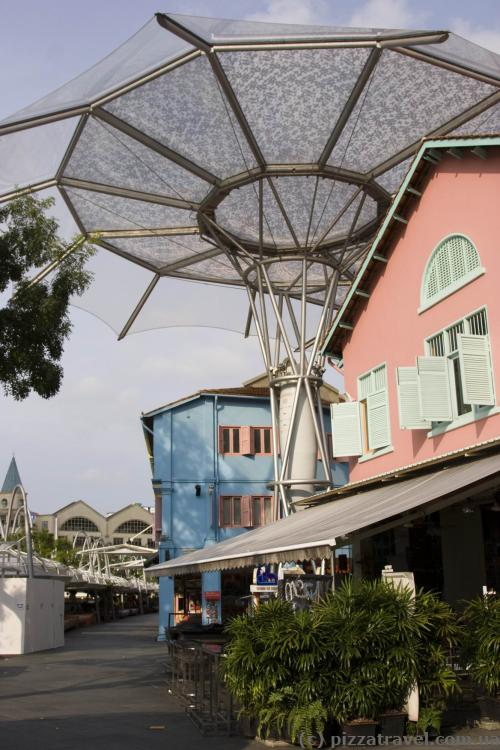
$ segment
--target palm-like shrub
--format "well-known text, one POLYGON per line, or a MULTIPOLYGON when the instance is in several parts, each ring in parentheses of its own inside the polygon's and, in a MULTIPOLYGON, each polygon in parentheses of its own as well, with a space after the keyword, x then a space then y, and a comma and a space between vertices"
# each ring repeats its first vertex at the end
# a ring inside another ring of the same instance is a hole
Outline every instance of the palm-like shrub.
POLYGON ((233 619, 226 629, 231 639, 226 651, 224 667, 224 678, 229 689, 240 705, 244 713, 257 718, 259 734, 268 735, 271 730, 282 732, 287 724, 294 737, 302 731, 308 735, 323 728, 326 713, 321 703, 317 701, 320 691, 320 683, 317 679, 324 657, 321 635, 312 620, 310 611, 294 612, 290 604, 279 600, 273 600, 268 603, 260 605, 252 616, 242 615, 233 619))
POLYGON ((457 677, 449 665, 449 658, 450 650, 460 642, 462 630, 457 620, 456 615, 449 605, 439 599, 435 593, 421 590, 417 593, 415 601, 415 620, 418 624, 419 634, 416 645, 417 680, 421 707, 430 711, 442 711, 445 706, 447 696, 459 690, 457 677))
POLYGON ((500 596, 496 595, 478 596, 469 602, 464 611, 462 618, 465 629, 463 644, 463 661, 475 683, 481 687, 489 696, 500 697, 500 596))
POLYGON ((402 708, 414 683, 417 669, 415 653, 415 645, 419 632, 418 624, 414 617, 414 604, 410 591, 379 581, 345 582, 337 591, 318 604, 312 611, 313 620, 319 623, 327 638, 326 656, 332 668, 328 690, 324 695, 330 712, 340 723, 357 718, 374 719, 386 710, 402 708))
POLYGON ((447 666, 448 649, 456 642, 459 630, 451 609, 433 594, 421 592, 414 599, 408 589, 398 588, 384 582, 350 581, 307 611, 294 612, 290 604, 277 600, 259 606, 251 616, 245 615, 235 618, 227 628, 230 639, 226 652, 224 679, 245 713, 258 719, 258 734, 268 734, 272 729, 280 733, 287 727, 293 741, 301 734, 307 746, 307 737, 323 730, 326 720, 331 719, 341 723, 355 719, 375 719, 386 710, 402 709, 412 688, 418 681, 424 705, 435 709, 437 700, 455 688, 457 679, 447 666))

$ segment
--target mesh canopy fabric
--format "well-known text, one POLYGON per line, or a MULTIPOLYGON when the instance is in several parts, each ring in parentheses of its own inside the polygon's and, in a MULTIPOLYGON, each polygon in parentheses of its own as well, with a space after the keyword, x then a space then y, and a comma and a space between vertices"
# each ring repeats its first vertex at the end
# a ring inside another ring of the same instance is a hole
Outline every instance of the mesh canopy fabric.
MULTIPOLYGON (((337 305, 341 304, 394 194, 398 189, 423 138, 430 135, 490 133, 500 129, 500 56, 447 32, 304 26, 159 14, 119 48, 72 81, 0 123, 0 202, 25 189, 56 185, 83 233, 97 233, 97 243, 120 264, 133 261, 130 272, 140 275, 139 294, 156 275, 173 277, 177 286, 188 280, 235 286, 252 282, 252 259, 268 258, 270 282, 298 296, 302 267, 296 256, 302 251, 308 261, 307 290, 311 302, 323 304, 329 274, 338 271, 337 305)), ((150 317, 160 284, 143 310, 150 317)))

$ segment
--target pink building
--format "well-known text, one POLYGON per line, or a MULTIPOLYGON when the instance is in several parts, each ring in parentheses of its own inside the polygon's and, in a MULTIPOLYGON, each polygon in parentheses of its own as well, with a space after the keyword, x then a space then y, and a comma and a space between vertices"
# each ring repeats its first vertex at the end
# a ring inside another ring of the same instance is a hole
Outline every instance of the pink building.
MULTIPOLYGON (((350 489, 437 469, 436 465, 452 465, 500 450, 500 293, 498 269, 500 254, 500 137, 484 137, 480 139, 460 138, 424 142, 338 315, 324 348, 327 353, 344 363, 346 402, 332 407, 334 455, 350 457, 350 489)), ((468 488, 466 501, 460 493, 460 502, 434 515, 435 529, 427 528, 441 543, 441 558, 469 581, 461 595, 479 593, 482 585, 500 586, 500 513, 495 494, 499 476, 478 494, 473 487, 468 488), (481 550, 472 563, 467 550, 481 550)), ((457 584, 448 582, 449 599, 458 596, 457 584)))

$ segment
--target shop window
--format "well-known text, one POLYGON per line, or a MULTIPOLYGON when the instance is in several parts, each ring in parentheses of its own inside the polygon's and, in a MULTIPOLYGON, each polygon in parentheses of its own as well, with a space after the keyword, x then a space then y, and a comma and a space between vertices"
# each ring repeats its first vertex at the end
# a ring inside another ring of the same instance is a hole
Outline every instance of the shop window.
POLYGON ((421 291, 421 305, 418 312, 423 311, 454 292, 482 274, 484 270, 481 265, 479 254, 471 240, 462 234, 453 234, 443 239, 434 250, 427 264, 423 279, 421 291))
POLYGON ((246 528, 265 525, 272 522, 273 518, 273 498, 270 496, 256 496, 245 495, 241 496, 221 496, 219 499, 219 527, 233 527, 246 528))
POLYGON ((384 363, 359 376, 358 381, 358 401, 345 402, 331 405, 333 444, 333 455, 337 457, 344 456, 361 456, 361 460, 374 457, 382 452, 392 451, 390 431, 387 383, 387 369, 384 363))
POLYGON ((425 356, 417 357, 416 367, 402 367, 397 369, 397 377, 400 425, 401 429, 442 429, 441 425, 449 426, 462 424, 487 415, 490 408, 495 405, 494 381, 491 360, 486 308, 481 308, 428 337, 425 342, 425 356))

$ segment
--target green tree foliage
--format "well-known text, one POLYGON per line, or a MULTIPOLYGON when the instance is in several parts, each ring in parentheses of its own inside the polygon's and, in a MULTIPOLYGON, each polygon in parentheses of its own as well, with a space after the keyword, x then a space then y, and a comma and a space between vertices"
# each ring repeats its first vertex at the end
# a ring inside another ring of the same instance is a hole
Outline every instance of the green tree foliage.
POLYGON ((465 632, 462 656, 464 665, 469 671, 475 683, 491 696, 500 696, 500 597, 497 593, 484 596, 479 596, 468 603, 462 616, 465 632))
POLYGON ((91 274, 85 270, 85 264, 94 249, 81 238, 73 252, 66 254, 66 249, 58 235, 58 222, 48 214, 54 202, 52 198, 42 200, 28 194, 0 207, 0 294, 7 292, 13 284, 15 291, 0 309, 0 381, 6 393, 21 401, 33 391, 46 399, 58 393, 62 380, 62 370, 60 363, 65 341, 71 330, 68 307, 72 295, 81 295, 91 281, 91 274), (32 272, 59 261, 57 268, 42 281, 30 287, 29 279, 32 272))
POLYGON ((295 613, 288 603, 276 600, 259 606, 253 614, 237 617, 228 626, 229 641, 224 671, 225 682, 245 713, 258 719, 259 733, 280 732, 287 726, 293 741, 301 734, 303 739, 323 730, 326 720, 332 719, 340 723, 357 718, 374 719, 385 711, 402 709, 415 682, 423 681, 422 699, 430 703, 455 688, 457 678, 445 667, 448 650, 457 640, 459 631, 451 608, 439 601, 435 594, 420 591, 414 600, 409 591, 380 581, 350 581, 343 584, 338 590, 307 610, 295 613))
POLYGON ((54 559, 64 564, 74 566, 78 565, 78 558, 74 550, 70 541, 66 538, 62 538, 55 539, 53 534, 45 530, 33 530, 32 535, 33 550, 39 556, 50 559, 54 559))

